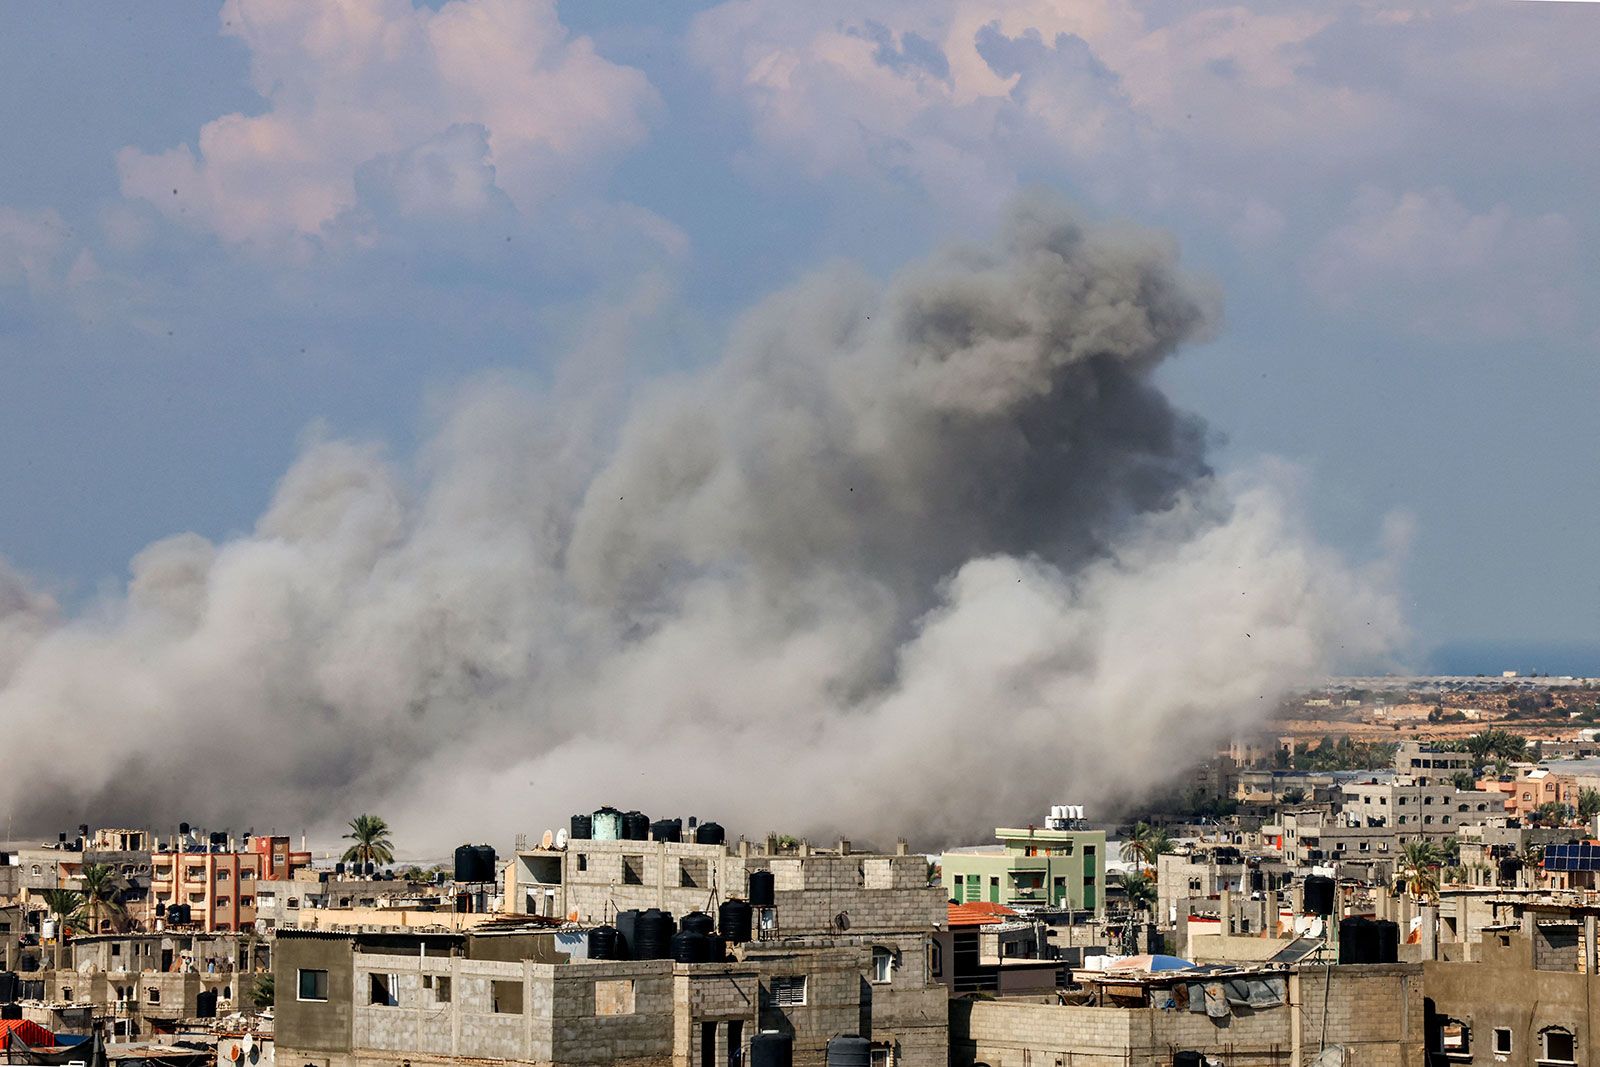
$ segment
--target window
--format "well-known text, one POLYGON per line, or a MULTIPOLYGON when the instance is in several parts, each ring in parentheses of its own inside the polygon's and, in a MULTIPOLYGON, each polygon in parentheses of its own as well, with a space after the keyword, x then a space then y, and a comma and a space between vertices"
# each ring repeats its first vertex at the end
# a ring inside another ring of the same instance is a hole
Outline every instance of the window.
POLYGON ((942 945, 935 941, 930 941, 928 948, 930 978, 942 978, 942 945))
POLYGON ((154 1005, 160 1003, 160 988, 153 986, 147 988, 147 1003, 154 1005))
POLYGON ((771 980, 770 988, 773 1003, 778 1006, 804 1006, 806 1002, 806 976, 774 976, 771 980))
POLYGON ((1448 1020, 1443 1023, 1441 1039, 1441 1051, 1450 1056, 1470 1056, 1470 1037, 1468 1028, 1462 1023, 1452 1020, 1448 1020))
POLYGON ((1575 1044, 1574 1035, 1569 1031, 1559 1028, 1553 1028, 1542 1032, 1543 1050, 1542 1061, 1558 1063, 1575 1063, 1575 1044))
POLYGON ((374 1005, 387 1006, 398 1006, 397 989, 398 984, 396 974, 372 973, 369 976, 369 1003, 374 1005))
POLYGON ((875 1047, 870 1050, 870 1067, 892 1067, 893 1061, 891 1048, 886 1047, 875 1047))
POLYGON ((1492 1033, 1492 1047, 1495 1054, 1508 1055, 1513 1051, 1512 1031, 1508 1028, 1495 1028, 1492 1033))
POLYGON ((226 882, 230 880, 230 872, 224 869, 216 871, 216 882, 226 882))
POLYGON ((242 881, 249 880, 254 878, 254 872, 249 869, 241 869, 239 873, 239 880, 242 881))
POLYGON ((519 980, 496 980, 491 983, 492 1006, 491 1010, 495 1013, 508 1014, 521 1014, 523 1010, 523 983, 519 980))
POLYGON ((206 898, 205 892, 196 892, 188 893, 188 900, 190 904, 203 904, 206 898))
POLYGON ((890 983, 893 966, 893 954, 889 949, 879 946, 872 949, 872 972, 871 982, 878 984, 890 983))
POLYGON ((298 999, 302 1001, 326 1001, 328 997, 328 971, 318 969, 299 969, 298 974, 298 999))
POLYGON ((230 906, 231 902, 231 898, 226 896, 220 896, 216 898, 216 906, 219 908, 226 908, 230 906))
POLYGON ((256 898, 260 907, 271 907, 276 905, 276 896, 275 891, 259 892, 256 898))
POLYGON ((287 908, 293 910, 297 909, 301 906, 298 898, 288 898, 287 904, 287 908))
POLYGON ((623 875, 622 880, 624 884, 637 885, 643 884, 643 856, 630 856, 624 855, 622 859, 623 867, 623 875))
POLYGON ((205 868, 202 866, 192 865, 185 868, 185 878, 189 880, 203 880, 205 876, 205 868))
POLYGON ((69 1003, 73 1001, 73 990, 69 987, 63 987, 61 991, 62 1000, 69 1002, 69 1003))
POLYGON ((709 887, 709 860, 702 858, 685 858, 680 860, 680 886, 685 887, 700 888, 709 887))
POLYGON ((448 976, 439 976, 434 978, 433 982, 434 998, 437 1003, 449 1003, 452 998, 452 979, 448 976))
POLYGON ((250 896, 241 896, 239 899, 239 904, 241 908, 248 908, 254 906, 254 898, 250 896))
POLYGON ((121 955, 122 946, 118 943, 112 943, 110 947, 110 953, 112 957, 117 957, 121 955))
POLYGON ((632 1015, 635 1010, 634 982, 630 979, 616 979, 614 980, 597 980, 594 985, 594 1016, 604 1016, 632 1015))

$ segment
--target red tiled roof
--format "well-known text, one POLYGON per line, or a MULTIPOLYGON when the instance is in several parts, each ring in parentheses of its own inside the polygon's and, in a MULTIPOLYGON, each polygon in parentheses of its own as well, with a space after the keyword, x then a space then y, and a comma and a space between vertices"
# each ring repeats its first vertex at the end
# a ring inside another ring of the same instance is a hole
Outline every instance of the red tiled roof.
POLYGON ((947 925, 951 927, 985 925, 1004 921, 1017 916, 1018 912, 998 904, 978 901, 959 904, 947 904, 947 925))

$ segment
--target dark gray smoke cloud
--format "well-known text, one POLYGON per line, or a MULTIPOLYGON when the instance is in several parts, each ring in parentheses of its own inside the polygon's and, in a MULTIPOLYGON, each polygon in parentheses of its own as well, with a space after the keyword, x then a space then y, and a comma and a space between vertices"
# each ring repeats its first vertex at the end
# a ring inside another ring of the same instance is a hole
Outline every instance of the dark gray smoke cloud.
POLYGON ((556 389, 539 392, 496 378, 466 387, 415 465, 397 469, 376 447, 331 440, 309 446, 250 536, 217 545, 187 534, 151 545, 135 559, 126 596, 64 623, 19 577, 0 573, 0 713, 21 738, 46 739, 72 723, 66 758, 11 769, 3 786, 19 822, 138 821, 314 829, 374 808, 398 824, 402 843, 428 847, 542 827, 604 802, 720 818, 734 827, 951 840, 1067 800, 1098 805, 1157 786, 1336 654, 1369 656, 1399 630, 1381 575, 1352 571, 1300 531, 1280 478, 1223 483, 1207 469, 1203 429, 1151 383, 1155 367, 1215 323, 1215 297, 1180 270, 1170 241, 1147 232, 1086 224, 1049 200, 1025 200, 992 244, 950 247, 881 287, 847 267, 824 271, 761 303, 736 326, 723 357, 703 370, 645 385, 620 412, 614 370, 627 343, 628 308, 601 322, 556 389))

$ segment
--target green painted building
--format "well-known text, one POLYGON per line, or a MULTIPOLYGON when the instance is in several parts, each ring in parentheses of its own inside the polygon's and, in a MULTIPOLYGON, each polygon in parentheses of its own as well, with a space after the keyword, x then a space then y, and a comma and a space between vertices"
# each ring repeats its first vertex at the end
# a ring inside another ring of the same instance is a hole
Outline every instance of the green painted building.
POLYGON ((1105 831, 1078 829, 996 828, 997 845, 947 851, 941 856, 942 884, 949 899, 960 903, 981 901, 1013 907, 1029 905, 1062 908, 1099 915, 1103 913, 1106 851, 1105 831))

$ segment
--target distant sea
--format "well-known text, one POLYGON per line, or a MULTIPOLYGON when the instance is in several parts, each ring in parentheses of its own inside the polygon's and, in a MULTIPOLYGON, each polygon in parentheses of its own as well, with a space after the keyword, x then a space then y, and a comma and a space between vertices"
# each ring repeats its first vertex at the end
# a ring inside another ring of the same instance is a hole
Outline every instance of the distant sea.
POLYGON ((1431 673, 1447 675, 1497 675, 1509 670, 1528 675, 1600 677, 1600 643, 1578 642, 1463 641, 1447 643, 1434 649, 1427 659, 1426 666, 1431 673))

